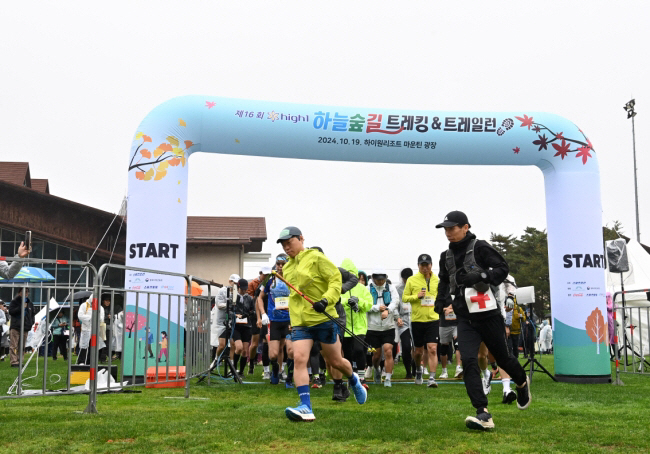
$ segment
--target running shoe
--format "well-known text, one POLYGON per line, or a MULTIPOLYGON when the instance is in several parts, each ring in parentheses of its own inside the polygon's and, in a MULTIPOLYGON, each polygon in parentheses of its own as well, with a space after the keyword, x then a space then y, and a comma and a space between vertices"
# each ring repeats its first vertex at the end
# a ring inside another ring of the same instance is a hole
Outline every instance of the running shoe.
POLYGON ((428 384, 426 385, 430 388, 437 388, 438 386, 438 385, 435 380, 435 379, 432 374, 428 380, 428 384))
POLYGON ((375 368, 374 373, 374 383, 377 384, 381 384, 381 372, 379 368, 375 368))
POLYGON ((302 404, 296 407, 286 407, 285 413, 288 418, 293 421, 312 421, 316 419, 311 408, 306 405, 302 404))
POLYGON ((343 401, 350 397, 351 394, 348 388, 347 384, 343 383, 342 386, 342 395, 343 401))
POLYGON ((269 380, 271 375, 270 372, 271 371, 264 371, 263 374, 263 380, 269 380))
POLYGON ((530 404, 532 397, 530 391, 530 380, 528 376, 526 379, 526 384, 522 388, 516 387, 517 399, 517 405, 520 410, 525 410, 530 404))
POLYGON ((365 379, 360 379, 362 385, 367 391, 369 388, 369 387, 365 379))
POLYGON ((249 366, 248 375, 253 375, 254 373, 254 364, 250 364, 249 366))
POLYGON ((423 371, 419 370, 416 373, 415 383, 416 385, 420 385, 423 383, 422 372, 423 371))
POLYGON ((384 387, 392 387, 391 380, 390 378, 385 378, 384 381, 384 387))
POLYGON ((484 393, 486 396, 490 394, 491 390, 491 381, 492 375, 489 370, 486 370, 481 372, 481 377, 483 388, 484 393))
POLYGON ((484 412, 474 417, 468 416, 465 421, 466 427, 470 429, 477 430, 481 430, 486 431, 494 428, 495 426, 490 413, 484 412))
POLYGON ((271 374, 270 380, 270 384, 272 385, 276 385, 279 383, 279 379, 278 375, 274 374, 271 374))
POLYGON ((424 367, 424 371, 423 374, 426 375, 430 375, 429 372, 428 368, 426 367, 424 367))
POLYGON ((458 365, 457 365, 455 373, 454 378, 459 378, 459 379, 463 378, 463 370, 462 366, 458 365))
POLYGON ((312 389, 318 389, 322 388, 322 385, 319 378, 317 377, 315 377, 312 385, 312 389))
POLYGON ((515 392, 511 390, 508 390, 507 392, 503 394, 502 404, 510 404, 516 400, 517 400, 517 396, 515 392))
POLYGON ((443 368, 441 374, 439 375, 439 379, 448 379, 448 372, 446 368, 443 368))
POLYGON ((366 403, 367 397, 367 392, 359 379, 358 375, 355 372, 352 376, 356 378, 356 385, 350 385, 354 394, 357 403, 362 404, 366 403))
POLYGON ((293 389, 294 387, 294 385, 292 381, 291 380, 287 380, 285 383, 285 388, 288 389, 293 389))

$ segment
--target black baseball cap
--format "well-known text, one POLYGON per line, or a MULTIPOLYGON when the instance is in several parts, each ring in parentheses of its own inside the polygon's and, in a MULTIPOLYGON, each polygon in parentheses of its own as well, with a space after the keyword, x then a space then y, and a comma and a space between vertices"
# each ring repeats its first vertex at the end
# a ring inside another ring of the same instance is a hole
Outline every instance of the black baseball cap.
POLYGON ((422 264, 423 263, 427 263, 432 264, 432 259, 430 255, 428 254, 421 254, 418 258, 418 265, 422 264))
POLYGON ((450 211, 445 217, 444 221, 436 226, 436 228, 448 227, 452 227, 457 225, 462 226, 467 224, 471 228, 466 214, 460 211, 450 211))
POLYGON ((248 288, 248 282, 246 279, 242 278, 238 280, 238 288, 240 288, 242 290, 247 290, 248 288))
POLYGON ((280 232, 279 237, 276 243, 280 243, 282 241, 287 240, 295 236, 301 236, 302 234, 300 230, 296 227, 292 226, 287 226, 289 227, 286 227, 280 232))

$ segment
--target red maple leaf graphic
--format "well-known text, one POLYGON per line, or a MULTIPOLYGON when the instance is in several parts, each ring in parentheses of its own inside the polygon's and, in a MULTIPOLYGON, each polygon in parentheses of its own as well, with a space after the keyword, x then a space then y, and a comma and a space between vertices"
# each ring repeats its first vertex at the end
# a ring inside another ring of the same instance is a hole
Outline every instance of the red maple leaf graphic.
POLYGON ((528 126, 528 130, 530 130, 530 128, 533 124, 533 117, 528 117, 525 113, 523 118, 521 117, 516 116, 514 117, 522 122, 521 127, 528 126))
POLYGON ((587 137, 586 141, 587 139, 587 146, 592 150, 594 149, 592 144, 590 140, 587 137))
POLYGON ((558 139, 563 139, 563 132, 560 132, 556 134, 555 137, 558 139))
POLYGON ((209 110, 210 109, 216 105, 216 102, 206 101, 206 106, 209 110))
POLYGON ((562 138, 562 143, 561 145, 553 144, 552 145, 558 152, 553 156, 561 156, 562 160, 568 153, 570 148, 570 144, 568 143, 563 139, 562 138))
POLYGON ((520 147, 517 147, 513 149, 514 153, 517 154, 520 152, 520 147))
POLYGON ((579 151, 576 155, 576 157, 582 157, 582 161, 583 165, 587 163, 588 158, 592 157, 590 153, 589 154, 590 148, 588 147, 582 147, 578 148, 578 152, 579 151))

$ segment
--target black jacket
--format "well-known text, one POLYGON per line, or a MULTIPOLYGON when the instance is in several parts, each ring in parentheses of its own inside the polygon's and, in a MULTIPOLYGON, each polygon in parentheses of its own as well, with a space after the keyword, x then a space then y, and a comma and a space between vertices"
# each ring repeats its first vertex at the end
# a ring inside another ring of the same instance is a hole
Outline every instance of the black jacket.
MULTIPOLYGON (((477 237, 469 231, 464 239, 456 243, 450 243, 450 248, 453 252, 457 270, 456 275, 458 285, 454 294, 450 296, 450 283, 446 265, 446 251, 441 253, 439 265, 439 279, 438 292, 435 304, 435 311, 442 316, 443 308, 451 304, 457 317, 468 319, 478 319, 485 318, 499 312, 498 308, 494 310, 478 314, 470 314, 465 302, 464 293, 465 287, 460 284, 465 274, 463 265, 467 248, 471 240, 477 237)), ((497 286, 505 280, 509 272, 509 267, 505 260, 496 250, 485 241, 479 240, 475 243, 474 252, 476 262, 486 271, 488 284, 497 286)))
MULTIPOLYGON (((255 308, 254 299, 249 294, 245 293, 244 295, 237 294, 236 300, 234 304, 234 309, 235 315, 240 315, 244 318, 248 318, 247 325, 250 327, 252 323, 252 320, 255 316, 255 308)), ((242 326, 241 324, 238 325, 242 326)))
MULTIPOLYGON (((17 295, 11 302, 9 308, 9 313, 11 316, 11 330, 20 330, 21 316, 21 308, 24 308, 23 299, 21 295, 17 295)), ((33 304, 28 297, 26 298, 27 304, 27 308, 25 308, 24 325, 24 332, 27 332, 31 328, 34 323, 35 311, 33 304)))

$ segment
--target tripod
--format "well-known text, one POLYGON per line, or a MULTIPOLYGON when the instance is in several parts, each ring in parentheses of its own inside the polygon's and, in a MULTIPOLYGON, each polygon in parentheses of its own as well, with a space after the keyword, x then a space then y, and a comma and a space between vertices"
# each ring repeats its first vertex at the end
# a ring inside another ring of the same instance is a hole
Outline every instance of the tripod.
MULTIPOLYGON (((532 382, 532 376, 535 371, 542 372, 549 376, 553 381, 558 381, 535 357, 535 353, 534 340, 533 340, 532 344, 527 350, 528 355, 527 360, 522 367, 525 369, 529 366, 529 373, 528 373, 530 382, 532 382)), ((529 309, 529 319, 532 312, 532 309, 529 309)), ((528 330, 533 329, 532 323, 531 326, 526 329, 528 330)), ((526 333, 526 337, 530 337, 530 333, 526 333)), ((523 344, 527 344, 527 339, 525 339, 523 344)))
POLYGON ((643 356, 633 348, 627 333, 627 312, 625 309, 626 300, 625 299, 625 293, 623 276, 623 272, 620 273, 621 279, 622 310, 623 316, 623 345, 618 350, 618 356, 621 357, 621 351, 623 351, 625 359, 625 366, 629 366, 631 365, 628 361, 628 348, 632 353, 632 361, 634 362, 635 355, 639 360, 639 368, 642 369, 644 365, 650 366, 650 362, 643 356))

